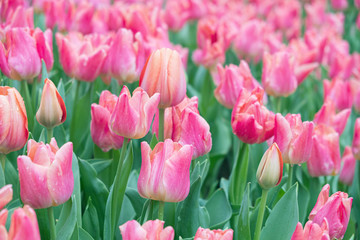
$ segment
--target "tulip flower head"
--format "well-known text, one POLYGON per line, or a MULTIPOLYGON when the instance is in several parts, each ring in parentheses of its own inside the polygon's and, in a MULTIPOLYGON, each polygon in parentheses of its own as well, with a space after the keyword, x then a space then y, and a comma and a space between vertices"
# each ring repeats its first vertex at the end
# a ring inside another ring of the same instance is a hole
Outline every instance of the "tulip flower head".
POLYGON ((317 239, 322 240, 330 240, 329 233, 329 227, 328 222, 325 218, 322 224, 320 225, 309 220, 305 225, 305 228, 303 228, 301 223, 300 222, 298 223, 294 232, 292 236, 291 240, 313 240, 317 239))
POLYGON ((28 123, 25 106, 22 98, 18 91, 14 88, 0 86, 0 154, 7 154, 11 152, 16 151, 20 149, 25 145, 29 135, 28 128, 28 123))
POLYGON ((0 210, 1 210, 12 200, 13 196, 13 192, 12 185, 6 185, 0 189, 0 210))
POLYGON ((72 164, 73 146, 71 142, 68 142, 59 149, 54 138, 52 138, 50 144, 38 143, 33 140, 29 140, 27 146, 27 156, 19 156, 17 162, 19 171, 20 189, 21 198, 24 203, 36 208, 46 208, 62 204, 68 200, 73 192, 74 180, 72 169, 72 164))
POLYGON ((37 121, 46 128, 51 129, 58 125, 62 124, 66 119, 66 109, 65 104, 56 87, 52 81, 46 78, 45 81, 41 99, 40 106, 36 114, 37 121))
POLYGON ((174 229, 170 226, 164 228, 164 221, 162 221, 155 219, 157 220, 150 220, 146 222, 141 226, 136 220, 132 220, 127 222, 119 227, 121 232, 122 238, 124 240, 132 240, 136 239, 147 240, 173 240, 174 238, 174 229))
POLYGON ((263 189, 268 189, 272 188, 276 186, 281 182, 283 170, 283 164, 282 155, 276 143, 273 143, 267 151, 266 151, 261 160, 257 170, 256 177, 258 182, 263 189))
POLYGON ((232 240, 233 238, 233 231, 232 229, 222 230, 214 230, 206 229, 199 227, 195 235, 194 240, 232 240))
POLYGON ((188 195, 190 187, 190 166, 193 153, 193 148, 189 145, 182 145, 167 138, 164 142, 159 142, 152 151, 146 141, 141 143, 142 164, 138 181, 138 189, 139 193, 142 197, 165 202, 176 202, 183 201, 188 195))
POLYGON ((351 186, 353 181, 356 165, 356 160, 352 152, 352 151, 351 147, 347 146, 344 151, 342 158, 342 166, 341 171, 339 176, 339 180, 343 183, 350 186, 350 184, 351 186))
POLYGON ((357 118, 355 122, 354 133, 352 147, 352 151, 354 155, 357 160, 360 160, 360 118, 357 118))

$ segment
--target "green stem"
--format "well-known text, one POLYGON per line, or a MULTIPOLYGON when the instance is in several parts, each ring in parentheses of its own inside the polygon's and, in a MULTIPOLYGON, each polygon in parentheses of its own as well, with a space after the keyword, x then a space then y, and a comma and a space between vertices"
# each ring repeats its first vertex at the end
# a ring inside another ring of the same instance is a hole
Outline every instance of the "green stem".
POLYGON ((289 190, 292 184, 293 172, 293 167, 290 163, 288 171, 288 173, 287 189, 288 190, 289 190))
POLYGON ((267 197, 268 191, 268 189, 262 189, 262 194, 261 199, 260 206, 257 219, 256 227, 254 236, 254 240, 259 240, 260 238, 261 229, 263 221, 264 214, 265 210, 267 197))
POLYGON ((28 123, 29 131, 31 131, 33 130, 34 120, 34 116, 32 104, 32 100, 31 99, 29 90, 27 81, 23 81, 25 80, 21 81, 21 85, 22 95, 24 99, 26 110, 28 118, 28 123))
POLYGON ((153 220, 153 214, 154 200, 150 199, 149 210, 149 215, 147 220, 153 220))
POLYGON ((53 128, 47 128, 47 142, 50 143, 51 139, 53 136, 53 128))
POLYGON ((0 152, 0 157, 2 169, 4 178, 4 184, 6 184, 5 177, 5 173, 6 159, 6 155, 1 153, 0 152))
POLYGON ((51 240, 55 240, 56 238, 56 234, 55 221, 54 216, 53 207, 48 207, 50 208, 47 208, 48 215, 50 228, 50 232, 51 240))
POLYGON ((281 113, 281 97, 278 97, 276 98, 277 102, 276 111, 277 113, 281 113))
POLYGON ((164 208, 165 202, 161 201, 159 201, 159 205, 158 218, 159 220, 163 220, 164 218, 164 208))
POLYGON ((163 142, 164 140, 164 115, 165 109, 161 108, 159 108, 159 125, 158 129, 159 133, 159 142, 163 142))

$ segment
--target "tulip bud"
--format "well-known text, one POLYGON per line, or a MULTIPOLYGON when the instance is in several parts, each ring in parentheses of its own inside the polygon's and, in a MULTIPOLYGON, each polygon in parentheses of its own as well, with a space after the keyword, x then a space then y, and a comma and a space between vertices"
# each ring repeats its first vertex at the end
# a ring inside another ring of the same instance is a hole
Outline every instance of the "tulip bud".
POLYGON ((163 48, 152 53, 148 59, 141 73, 139 85, 152 97, 155 93, 160 93, 160 102, 159 107, 164 108, 177 105, 184 99, 186 92, 186 81, 184 68, 179 54, 177 51, 166 48, 163 48))
POLYGON ((233 240, 233 231, 232 229, 222 230, 214 230, 206 229, 199 227, 195 235, 195 240, 233 240))
POLYGON ((315 223, 310 220, 306 223, 305 228, 303 228, 301 223, 300 222, 298 223, 294 232, 292 236, 291 240, 313 240, 317 239, 322 240, 330 240, 329 233, 329 229, 328 222, 325 218, 321 226, 319 224, 315 223))
POLYGON ((354 176, 356 164, 356 160, 353 155, 351 147, 347 146, 344 151, 342 158, 342 166, 341 171, 339 176, 339 180, 343 183, 350 186, 352 184, 354 176))
POLYGON ((354 133, 352 147, 352 151, 354 155, 357 160, 360 160, 360 118, 357 118, 355 122, 354 133))
POLYGON ((58 92, 56 87, 52 81, 46 78, 45 81, 41 99, 40 106, 36 114, 37 121, 43 126, 49 129, 51 129, 58 125, 62 124, 66 119, 66 109, 65 104, 62 98, 58 92))
POLYGON ((18 239, 39 240, 41 239, 36 215, 35 211, 30 207, 26 204, 23 208, 19 208, 15 210, 11 218, 11 223, 7 239, 12 240, 18 239))
POLYGON ((73 146, 71 142, 68 142, 59 149, 54 138, 52 138, 50 144, 38 143, 33 140, 29 140, 27 146, 27 156, 19 156, 17 162, 19 171, 20 191, 21 198, 24 203, 36 208, 46 208, 62 204, 68 200, 73 192, 74 180, 72 169, 72 164, 73 146))
POLYGON ((183 201, 188 195, 190 187, 190 166, 193 153, 193 148, 189 145, 182 146, 180 143, 174 142, 170 139, 166 139, 165 142, 159 142, 152 151, 147 142, 141 142, 141 149, 142 161, 138 184, 138 189, 139 193, 142 197, 165 202, 176 202, 183 201))
POLYGON ((280 183, 282 178, 283 168, 283 162, 281 153, 276 143, 273 143, 267 151, 266 151, 261 160, 259 166, 257 170, 256 177, 258 182, 263 189, 269 189, 274 187, 280 183))
POLYGON ((0 86, 0 154, 7 154, 11 152, 16 151, 22 148, 25 144, 28 138, 28 124, 25 106, 22 98, 18 91, 14 88, 0 86))
POLYGON ((170 226, 164 228, 164 221, 162 221, 155 219, 157 220, 150 220, 146 222, 141 226, 136 220, 132 220, 127 222, 119 227, 121 232, 122 238, 124 240, 132 240, 136 239, 147 240, 173 240, 174 238, 174 229, 170 226))
POLYGON ((5 205, 9 203, 12 199, 13 195, 13 192, 12 185, 6 185, 0 189, 0 210, 4 208, 5 205))

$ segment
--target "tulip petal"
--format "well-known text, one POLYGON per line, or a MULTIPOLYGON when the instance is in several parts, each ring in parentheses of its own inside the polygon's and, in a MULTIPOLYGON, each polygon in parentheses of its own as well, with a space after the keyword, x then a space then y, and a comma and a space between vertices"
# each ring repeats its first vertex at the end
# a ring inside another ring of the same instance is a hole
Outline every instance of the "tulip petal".
POLYGON ((129 221, 119 227, 122 235, 122 239, 125 240, 142 240, 147 239, 147 234, 146 230, 144 230, 138 222, 134 220, 130 220, 132 221, 129 221))

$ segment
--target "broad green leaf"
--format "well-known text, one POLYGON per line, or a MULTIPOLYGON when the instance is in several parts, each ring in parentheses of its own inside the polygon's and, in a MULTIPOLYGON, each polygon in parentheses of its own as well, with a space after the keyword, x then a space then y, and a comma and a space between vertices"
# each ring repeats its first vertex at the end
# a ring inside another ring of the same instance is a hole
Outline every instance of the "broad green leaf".
MULTIPOLYGON (((47 213, 47 209, 35 209, 35 210, 37 217, 41 239, 50 239, 50 228, 48 215, 47 213)), ((10 218, 8 217, 8 221, 9 220, 10 218)))
POLYGON ((72 195, 71 199, 70 199, 65 203, 64 204, 58 221, 56 224, 56 239, 59 240, 68 240, 72 235, 77 224, 77 216, 76 218, 77 212, 76 199, 76 195, 72 195))
POLYGON ((310 194, 306 187, 301 184, 299 184, 299 192, 298 196, 299 210, 299 220, 301 223, 305 223, 307 219, 308 215, 307 210, 309 206, 310 194))
POLYGON ((79 239, 82 240, 88 240, 101 239, 99 238, 93 238, 88 232, 83 229, 84 228, 79 227, 78 229, 79 239))
POLYGON ((223 189, 218 189, 210 198, 206 203, 205 206, 209 214, 210 220, 210 228, 222 228, 227 221, 231 218, 232 214, 232 210, 227 198, 223 189))
POLYGON ((158 138, 157 140, 156 134, 152 134, 154 135, 152 137, 149 146, 150 144, 151 149, 155 149, 154 148, 158 142, 158 138))
POLYGON ((271 240, 275 239, 280 240, 286 240, 290 239, 294 231, 299 220, 298 203, 298 184, 296 183, 290 188, 275 206, 272 210, 269 216, 266 221, 265 225, 261 232, 260 239, 263 240, 271 240))
POLYGON ((235 240, 248 239, 250 240, 251 238, 250 219, 249 212, 250 198, 249 200, 250 188, 250 183, 248 183, 247 187, 244 193, 243 198, 241 205, 241 207, 239 213, 237 226, 235 229, 234 237, 235 235, 235 240))
MULTIPOLYGON (((0 165, 0 187, 1 189, 4 185, 5 187, 5 178, 4 171, 1 164, 0 165)), ((6 168, 6 163, 7 161, 5 156, 0 156, 0 158, 3 157, 5 158, 5 170, 6 168)))
POLYGON ((77 216, 76 214, 77 219, 77 223, 80 228, 82 226, 82 222, 81 203, 81 198, 80 179, 80 174, 78 162, 78 159, 74 153, 73 152, 72 164, 72 168, 74 179, 74 184, 73 195, 75 196, 76 204, 77 216))
POLYGON ((88 201, 88 203, 85 209, 85 211, 83 217, 83 228, 95 239, 100 239, 100 229, 99 220, 96 208, 95 207, 92 203, 91 198, 89 198, 88 201))
POLYGON ((133 188, 127 187, 125 193, 126 195, 130 201, 136 213, 136 218, 140 217, 142 212, 143 207, 146 201, 146 199, 142 198, 139 194, 137 190, 133 188))
POLYGON ((48 78, 49 78, 45 62, 44 63, 44 59, 41 59, 42 64, 41 77, 41 83, 43 84, 45 79, 48 78))

